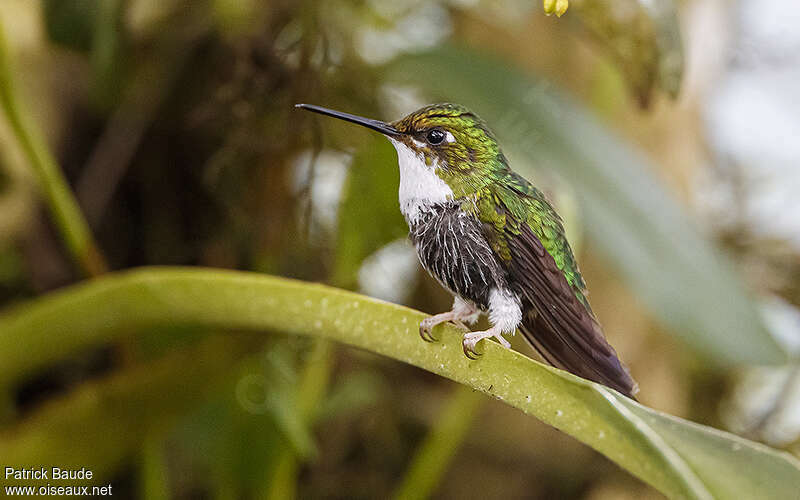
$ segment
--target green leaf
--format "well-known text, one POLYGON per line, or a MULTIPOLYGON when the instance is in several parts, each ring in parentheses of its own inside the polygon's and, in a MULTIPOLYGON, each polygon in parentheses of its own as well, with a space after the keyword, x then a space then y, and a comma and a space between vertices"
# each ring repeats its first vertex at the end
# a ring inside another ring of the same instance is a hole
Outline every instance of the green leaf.
POLYGON ((684 65, 683 50, 676 6, 672 0, 574 0, 572 8, 577 18, 613 57, 642 106, 647 106, 655 89, 661 89, 673 98, 679 94, 684 65))
MULTIPOLYGON (((18 425, 5 428, 0 433, 0 456, 19 467, 39 467, 44 464, 70 468, 86 467, 98 477, 109 478, 126 458, 131 458, 142 445, 142 437, 164 431, 181 416, 204 400, 218 385, 220 374, 225 374, 247 354, 243 343, 218 337, 201 342, 198 346, 167 356, 156 362, 129 369, 101 381, 86 384, 76 391, 53 401, 18 425)), ((0 327, 3 337, 7 331, 0 327)))
POLYGON ((92 44, 94 24, 99 6, 96 0, 43 0, 43 6, 44 22, 47 35, 52 42, 83 51, 89 51, 92 44))
POLYGON ((339 211, 338 240, 332 282, 346 288, 355 288, 358 270, 364 259, 384 245, 407 234, 407 227, 398 209, 397 194, 399 179, 394 149, 384 137, 375 136, 354 156, 339 211))
POLYGON ((419 86, 435 98, 459 102, 473 109, 493 126, 515 169, 530 178, 535 178, 533 169, 553 172, 571 184, 580 203, 583 222, 591 246, 599 251, 617 270, 637 295, 673 333, 715 363, 780 363, 786 356, 765 328, 755 307, 729 262, 695 227, 692 221, 652 174, 653 168, 643 156, 604 128, 588 113, 541 82, 500 61, 469 50, 445 48, 396 60, 388 70, 389 78, 419 86))
POLYGON ((465 385, 457 388, 449 398, 446 405, 437 417, 435 425, 415 453, 408 471, 393 496, 397 500, 404 500, 431 497, 461 444, 472 427, 485 399, 477 392, 465 385))
MULTIPOLYGON (((475 362, 466 358, 461 350, 461 331, 448 325, 441 328, 441 341, 431 345, 420 340, 416 326, 425 315, 416 311, 325 286, 243 272, 184 268, 154 268, 110 275, 45 296, 0 315, 0 386, 6 385, 20 376, 86 346, 105 342, 125 332, 169 325, 189 325, 248 330, 269 330, 328 338, 412 364, 478 390, 538 418, 589 445, 668 496, 679 498, 790 498, 800 490, 800 463, 792 456, 732 435, 650 410, 606 388, 554 368, 543 365, 492 342, 485 345, 485 354, 475 362)), ((10 463, 21 463, 20 456, 47 462, 53 450, 40 436, 48 421, 43 419, 40 426, 29 425, 0 441, 0 456, 10 463)), ((92 433, 80 435, 58 434, 59 450, 69 450, 70 440, 80 439, 83 447, 91 447, 115 433, 92 433)), ((179 365, 181 374, 196 368, 190 359, 179 365)), ((96 411, 105 411, 106 405, 95 404, 96 411)), ((116 407, 124 406, 127 399, 119 399, 116 407)))

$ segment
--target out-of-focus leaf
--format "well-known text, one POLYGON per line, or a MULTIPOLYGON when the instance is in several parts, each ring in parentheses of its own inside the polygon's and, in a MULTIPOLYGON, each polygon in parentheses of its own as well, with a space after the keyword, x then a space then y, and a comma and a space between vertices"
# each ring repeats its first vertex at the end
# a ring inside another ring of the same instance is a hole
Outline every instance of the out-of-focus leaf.
POLYGON ((145 438, 142 446, 140 462, 140 496, 148 500, 165 500, 169 499, 168 467, 163 436, 157 433, 152 433, 145 438))
POLYGON ((46 31, 52 42, 90 54, 93 72, 93 98, 97 104, 103 108, 107 108, 114 103, 121 89, 123 79, 124 53, 125 44, 124 33, 124 0, 44 0, 44 16, 46 31))
POLYGON ((397 195, 399 180, 394 149, 386 139, 381 137, 374 137, 354 156, 339 211, 338 242, 332 282, 346 288, 355 288, 357 272, 363 260, 382 246, 407 234, 407 227, 398 208, 397 195))
MULTIPOLYGON (((278 428, 274 419, 269 415, 251 412, 252 406, 243 403, 234 389, 218 393, 216 398, 189 415, 173 435, 174 440, 192 461, 210 472, 208 480, 216 498, 243 498, 247 493, 257 491, 264 474, 278 459, 279 453, 286 448, 292 449, 283 431, 278 428)), ((255 370, 253 359, 249 359, 233 371, 240 377, 237 381, 241 383, 242 378, 253 374, 255 370)))
POLYGON ((87 51, 91 48, 94 28, 94 23, 100 2, 93 0, 43 0, 45 28, 48 36, 52 42, 83 51, 87 51))
POLYGON ((683 50, 676 8, 674 0, 573 0, 571 6, 576 18, 600 41, 614 58, 627 79, 632 90, 643 107, 648 104, 655 89, 661 89, 674 98, 680 90, 684 64, 683 50))
POLYGON ((430 431, 411 460, 411 464, 402 482, 392 496, 397 500, 406 500, 431 497, 462 442, 466 437, 485 401, 481 394, 467 386, 459 386, 454 391, 437 417, 436 425, 430 431))
POLYGON ((309 343, 304 339, 281 339, 266 348, 265 352, 248 360, 237 369, 235 390, 230 391, 192 415, 177 435, 180 441, 193 458, 212 471, 213 489, 237 497, 265 498, 265 485, 291 484, 294 478, 285 464, 311 458, 316 451, 310 432, 311 422, 304 417, 318 410, 318 401, 327 382, 331 363, 329 341, 317 338, 307 356, 298 356, 301 347, 309 343), (298 357, 303 359, 303 372, 297 373, 298 357), (209 428, 218 430, 209 434, 209 428))
MULTIPOLYGON (((712 361, 723 363, 778 363, 785 359, 785 354, 762 324, 760 316, 727 259, 706 240, 651 173, 651 168, 645 158, 601 126, 586 112, 540 82, 499 61, 468 50, 446 48, 427 53, 406 57, 391 64, 389 76, 421 87, 436 98, 461 102, 480 114, 497 132, 502 146, 535 167, 555 172, 571 184, 581 205, 584 224, 591 244, 621 273, 633 290, 669 329, 712 361)), ((526 165, 514 164, 514 168, 531 177, 526 165)))
MULTIPOLYGON (((793 456, 741 438, 650 410, 602 386, 532 360, 493 342, 484 344, 485 355, 474 361, 464 357, 461 347, 462 331, 451 325, 441 326, 441 341, 433 344, 420 340, 417 325, 426 316, 417 311, 329 287, 250 273, 192 268, 159 268, 112 274, 40 298, 0 315, 0 385, 15 375, 74 352, 76 348, 109 340, 123 332, 149 327, 180 324, 248 330, 272 330, 331 339, 403 361, 471 387, 538 418, 589 445, 672 498, 792 498, 800 488, 800 464, 793 456)), ((119 421, 103 413, 118 408, 124 425, 153 405, 121 392, 113 404, 92 395, 91 403, 77 415, 57 413, 17 430, 0 441, 0 455, 10 463, 60 463, 62 456, 80 460, 74 446, 84 450, 106 445, 110 437, 135 436, 139 434, 105 429, 74 433, 76 422, 97 421, 113 426, 119 421)), ((203 381, 204 363, 189 359, 168 366, 179 367, 176 378, 203 381)), ((148 388, 147 395, 160 394, 158 401, 172 400, 173 392, 148 388)))
POLYGON ((178 417, 201 402, 204 396, 214 389, 221 373, 225 373, 246 354, 242 344, 217 337, 193 348, 168 356, 157 362, 129 370, 99 382, 86 385, 74 393, 52 402, 19 424, 0 431, 0 456, 20 467, 38 467, 44 464, 59 464, 63 467, 74 468, 87 467, 99 478, 108 478, 126 458, 131 458, 141 445, 143 436, 149 433, 162 431, 178 417))
POLYGON ((262 365, 259 379, 264 385, 260 388, 263 392, 263 411, 271 416, 296 453, 303 457, 316 456, 317 450, 314 441, 306 422, 299 417, 299 411, 295 395, 298 382, 298 375, 295 363, 296 353, 287 346, 279 344, 270 349, 262 365))
POLYGON ((101 108, 108 108, 116 102, 121 91, 124 73, 125 45, 123 15, 124 17, 124 0, 104 0, 97 3, 97 10, 94 20, 91 54, 91 60, 94 73, 93 89, 94 99, 101 108))
MULTIPOLYGON (((312 350, 305 360, 303 373, 292 395, 295 409, 295 418, 300 424, 307 428, 312 426, 320 412, 320 403, 325 394, 331 374, 333 361, 331 343, 325 339, 316 339, 312 350)), ((300 459, 308 457, 299 456, 291 449, 284 446, 278 453, 278 457, 266 473, 259 497, 279 500, 296 497, 297 478, 300 466, 300 459)))
POLYGON ((377 402, 383 394, 389 392, 384 381, 380 377, 378 373, 367 371, 358 371, 344 377, 335 385, 331 388, 330 392, 322 403, 320 410, 320 418, 335 418, 345 414, 350 414, 356 412, 377 402))

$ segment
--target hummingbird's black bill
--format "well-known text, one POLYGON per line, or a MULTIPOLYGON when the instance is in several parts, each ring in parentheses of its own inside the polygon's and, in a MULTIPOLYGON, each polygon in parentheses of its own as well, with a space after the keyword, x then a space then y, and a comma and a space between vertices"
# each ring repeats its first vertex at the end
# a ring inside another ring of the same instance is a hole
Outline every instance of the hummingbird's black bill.
POLYGON ((306 104, 296 104, 295 107, 347 121, 372 129, 388 136, 398 136, 402 133, 387 123, 377 120, 367 118, 314 105, 306 104))

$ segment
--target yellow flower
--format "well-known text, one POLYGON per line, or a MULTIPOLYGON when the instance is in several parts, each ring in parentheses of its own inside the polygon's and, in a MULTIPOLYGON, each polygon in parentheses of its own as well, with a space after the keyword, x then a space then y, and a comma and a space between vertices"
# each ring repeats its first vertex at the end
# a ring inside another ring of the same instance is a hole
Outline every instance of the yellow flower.
POLYGON ((565 13, 568 8, 569 4, 569 0, 543 0, 544 10, 547 15, 552 15, 554 12, 559 18, 565 13))

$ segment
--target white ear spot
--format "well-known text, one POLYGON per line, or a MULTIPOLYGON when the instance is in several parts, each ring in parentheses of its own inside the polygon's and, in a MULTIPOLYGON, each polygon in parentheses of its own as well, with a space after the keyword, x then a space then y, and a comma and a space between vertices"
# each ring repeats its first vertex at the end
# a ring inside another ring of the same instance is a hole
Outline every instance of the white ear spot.
POLYGON ((455 138, 451 132, 450 131, 446 131, 445 136, 445 142, 450 143, 451 143, 455 142, 455 138))

